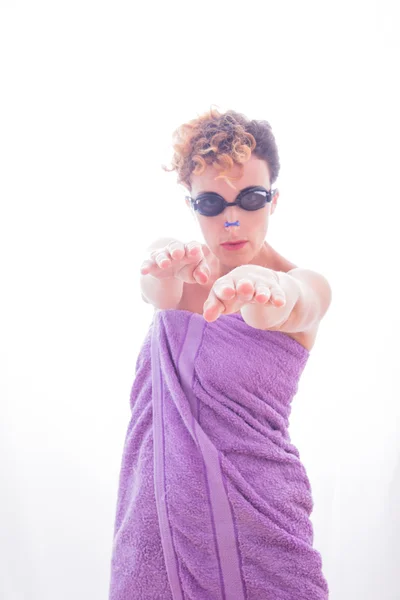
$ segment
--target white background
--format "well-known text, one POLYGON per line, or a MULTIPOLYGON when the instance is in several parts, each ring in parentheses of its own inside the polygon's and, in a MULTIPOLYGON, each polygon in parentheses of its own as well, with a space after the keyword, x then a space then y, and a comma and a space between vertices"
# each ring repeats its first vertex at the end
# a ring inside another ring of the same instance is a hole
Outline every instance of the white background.
POLYGON ((17 2, 3 0, 0 6, 0 286, 0 463, 0 600, 107 600, 120 461, 129 417, 129 398, 136 358, 152 317, 152 309, 140 300, 139 269, 145 246, 160 235, 174 235, 186 241, 200 238, 174 175, 160 169, 170 159, 172 130, 216 104, 271 123, 280 151, 279 201, 267 237, 272 246, 297 265, 324 273, 332 285, 333 299, 293 402, 290 431, 313 486, 315 546, 321 553, 332 600, 398 600, 400 516, 399 271, 399 22, 394 1, 332 2, 154 3, 134 9, 134 2, 17 2))

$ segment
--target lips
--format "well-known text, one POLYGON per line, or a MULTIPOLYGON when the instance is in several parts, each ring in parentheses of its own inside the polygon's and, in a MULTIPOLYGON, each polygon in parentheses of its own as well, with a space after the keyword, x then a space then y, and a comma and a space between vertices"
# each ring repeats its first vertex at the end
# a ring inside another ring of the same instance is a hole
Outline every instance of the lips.
POLYGON ((239 250, 243 248, 247 243, 246 239, 243 241, 227 242, 220 245, 224 248, 224 249, 232 251, 239 250))
POLYGON ((236 241, 231 241, 220 244, 222 245, 235 245, 242 244, 246 242, 246 240, 234 240, 236 241))

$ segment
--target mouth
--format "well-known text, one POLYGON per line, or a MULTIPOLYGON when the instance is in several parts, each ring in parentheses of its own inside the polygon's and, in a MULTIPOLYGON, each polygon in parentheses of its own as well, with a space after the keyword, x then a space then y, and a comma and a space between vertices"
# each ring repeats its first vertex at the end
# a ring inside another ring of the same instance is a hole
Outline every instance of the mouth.
POLYGON ((247 244, 247 240, 239 240, 232 242, 228 242, 221 244, 222 247, 228 250, 238 250, 242 248, 247 244))

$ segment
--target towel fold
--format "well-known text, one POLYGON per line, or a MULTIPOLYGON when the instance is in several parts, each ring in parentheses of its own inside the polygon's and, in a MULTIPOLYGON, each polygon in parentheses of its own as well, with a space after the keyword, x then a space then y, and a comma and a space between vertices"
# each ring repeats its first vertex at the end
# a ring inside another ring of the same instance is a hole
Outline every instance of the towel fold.
POLYGON ((313 528, 309 517, 313 507, 311 487, 297 449, 291 442, 288 430, 291 402, 297 391, 299 379, 309 357, 309 351, 284 333, 258 330, 247 325, 239 314, 221 316, 214 323, 207 323, 202 315, 180 310, 157 311, 138 357, 130 401, 131 413, 123 454, 119 485, 111 566, 110 600, 327 600, 329 587, 322 573, 321 555, 313 548, 313 528))

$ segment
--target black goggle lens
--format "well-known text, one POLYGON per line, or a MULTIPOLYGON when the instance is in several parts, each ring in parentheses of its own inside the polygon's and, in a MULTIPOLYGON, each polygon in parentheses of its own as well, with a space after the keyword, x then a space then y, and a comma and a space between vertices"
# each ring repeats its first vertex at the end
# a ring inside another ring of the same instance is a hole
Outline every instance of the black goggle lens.
MULTIPOLYGON (((210 193, 199 196, 196 202, 196 208, 201 215, 208 216, 215 216, 219 214, 224 210, 226 206, 222 197, 215 194, 210 193)), ((264 190, 253 190, 243 194, 240 200, 240 205, 243 209, 251 211, 259 210, 261 208, 266 204, 269 198, 269 194, 264 190)))
POLYGON ((268 197, 264 191, 259 190, 257 191, 251 191, 245 194, 242 198, 241 203, 243 207, 247 210, 257 210, 266 204, 268 197))
POLYGON ((197 209, 200 214, 207 216, 213 216, 218 214, 222 212, 224 208, 224 204, 222 199, 220 197, 211 195, 212 194, 206 194, 199 199, 197 203, 197 209))

